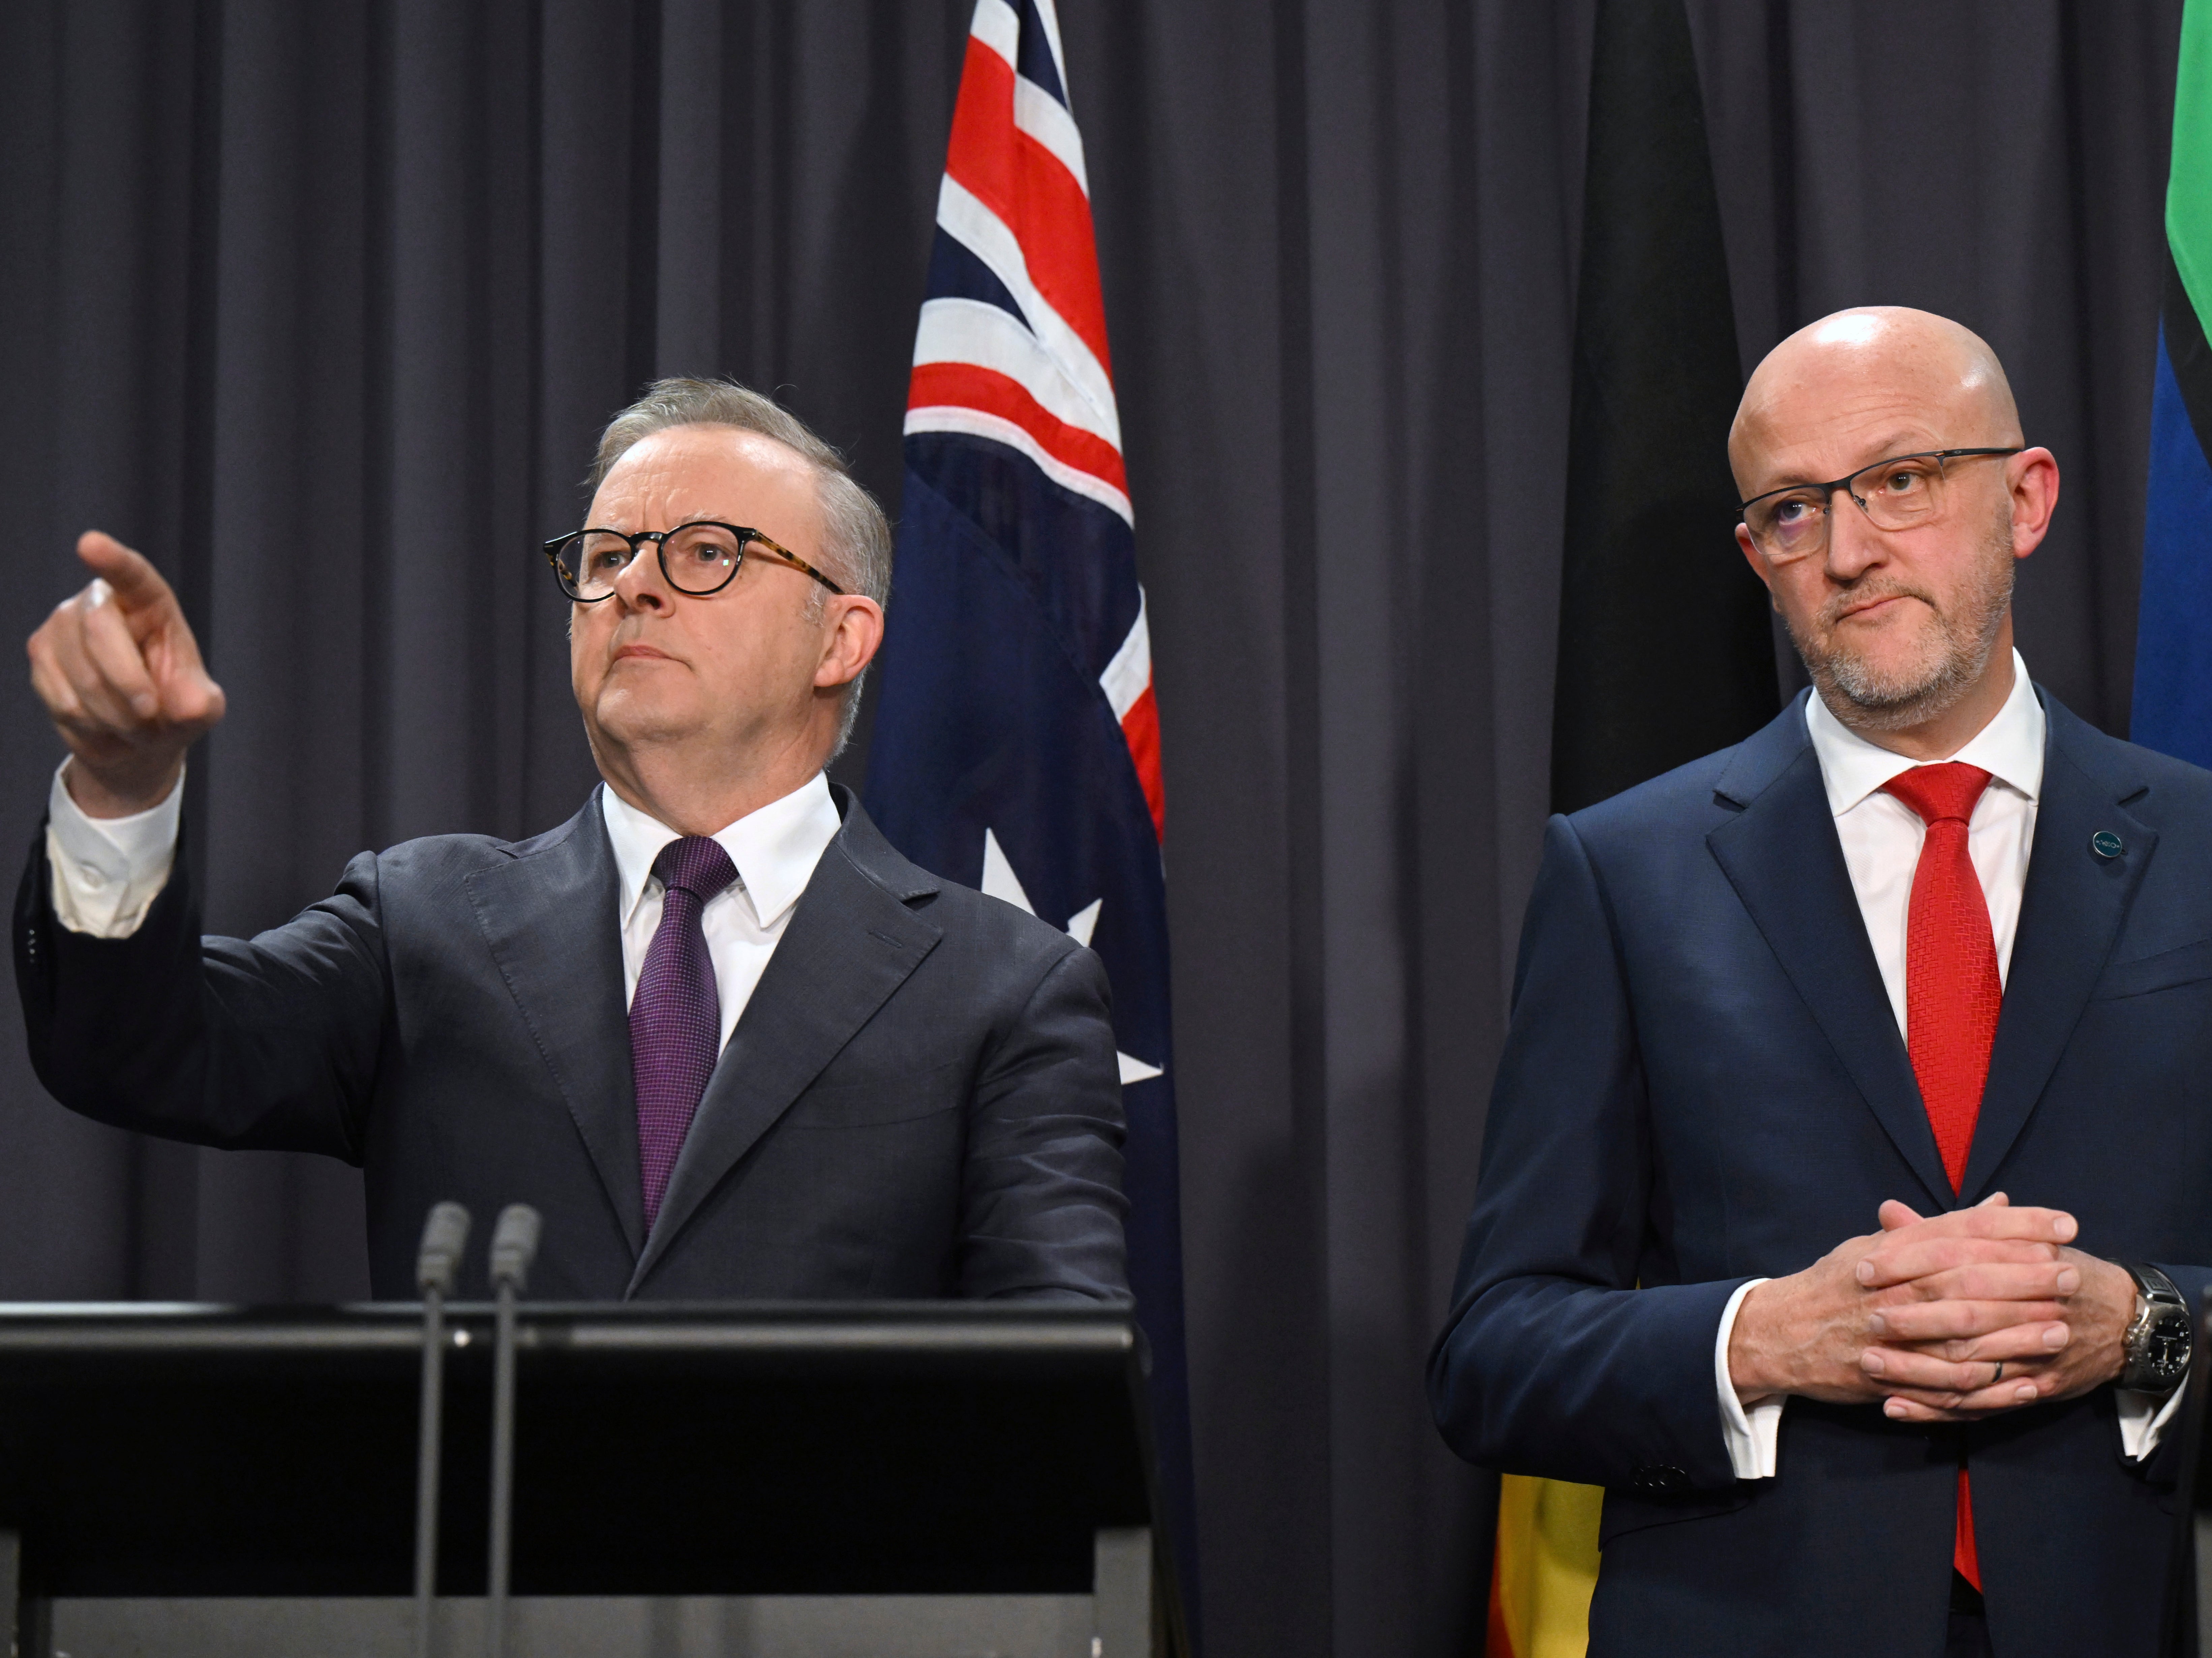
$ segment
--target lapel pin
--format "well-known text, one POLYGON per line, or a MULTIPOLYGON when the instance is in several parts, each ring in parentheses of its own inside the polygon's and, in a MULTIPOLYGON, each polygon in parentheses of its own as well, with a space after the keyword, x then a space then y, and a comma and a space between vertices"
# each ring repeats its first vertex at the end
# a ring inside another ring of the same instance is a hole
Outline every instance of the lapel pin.
POLYGON ((2124 850, 2124 843, 2118 835, 2108 830, 2100 830, 2090 837, 2091 850, 2100 859, 2108 860, 2118 858, 2124 850))

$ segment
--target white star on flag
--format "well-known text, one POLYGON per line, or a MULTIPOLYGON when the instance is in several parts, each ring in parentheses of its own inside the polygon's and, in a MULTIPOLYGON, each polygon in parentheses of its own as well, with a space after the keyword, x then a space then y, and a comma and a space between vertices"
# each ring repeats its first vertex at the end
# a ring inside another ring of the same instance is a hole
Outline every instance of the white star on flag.
MULTIPOLYGON (((981 890, 1033 915, 1037 914, 994 835, 987 826, 981 890)), ((1095 900, 1068 919, 1065 930, 1079 944, 1088 947, 1103 906, 1103 898, 1095 900)), ((1164 1075, 1163 1070, 1117 1049, 1120 1083, 1125 1085, 1164 1075)))

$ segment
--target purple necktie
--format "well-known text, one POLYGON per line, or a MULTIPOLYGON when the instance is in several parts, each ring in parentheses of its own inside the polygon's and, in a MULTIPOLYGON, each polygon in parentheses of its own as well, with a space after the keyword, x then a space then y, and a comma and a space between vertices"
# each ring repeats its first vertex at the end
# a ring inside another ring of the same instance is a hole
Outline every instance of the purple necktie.
POLYGON ((629 1010, 645 1221, 650 1232, 685 1136, 718 1059, 720 1020, 718 988, 700 920, 704 906, 737 878, 727 852, 711 838, 691 836, 672 841, 660 852, 652 868, 665 887, 663 914, 645 958, 629 1010))

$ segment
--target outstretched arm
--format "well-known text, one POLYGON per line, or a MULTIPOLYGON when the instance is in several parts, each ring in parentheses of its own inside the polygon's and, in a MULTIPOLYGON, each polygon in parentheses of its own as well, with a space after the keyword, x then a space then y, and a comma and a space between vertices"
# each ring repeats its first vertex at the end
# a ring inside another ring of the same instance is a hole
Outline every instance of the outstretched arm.
POLYGON ((59 926, 51 902, 52 885, 43 846, 34 847, 16 899, 14 930, 17 981, 31 1060, 42 1084, 61 1103, 93 1119, 154 1135, 216 1147, 311 1151, 360 1163, 380 1048, 388 981, 377 893, 379 859, 366 853, 354 859, 337 892, 281 926, 249 939, 200 937, 197 900, 180 867, 128 937, 106 938, 59 926))
POLYGON ((87 531, 76 550, 94 579, 53 610, 27 643, 33 684, 69 750, 47 834, 34 848, 17 900, 14 930, 18 981, 33 1066, 51 1093, 76 1111, 117 1125, 200 1144, 316 1151, 358 1161, 380 1035, 386 980, 373 857, 356 859, 337 894, 256 940, 203 939, 190 882, 170 869, 175 835, 173 797, 188 747, 223 717, 224 695, 208 674, 173 592, 147 559, 100 532, 87 531))

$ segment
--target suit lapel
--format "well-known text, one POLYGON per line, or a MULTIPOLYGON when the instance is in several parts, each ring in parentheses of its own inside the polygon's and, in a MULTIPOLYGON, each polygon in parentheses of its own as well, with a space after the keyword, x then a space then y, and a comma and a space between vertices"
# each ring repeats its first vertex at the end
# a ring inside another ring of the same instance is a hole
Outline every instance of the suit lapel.
POLYGON ((1817 759, 1806 730, 1802 697, 1740 749, 1715 791, 1741 811, 1707 835, 1709 848, 1875 1115, 1939 1209, 1954 1203, 1842 853, 1817 759))
POLYGON ((463 882, 477 920, 516 1004, 561 1091, 635 1256, 645 1242, 641 1175, 618 918, 619 880, 595 793, 581 813, 534 848, 520 850, 511 861, 475 872, 463 882))
POLYGON ((2126 750, 2104 738, 2045 694, 2047 728, 2045 769, 2030 861, 1990 1066, 1962 1188, 1966 1201, 1984 1196, 2030 1116, 2088 1000, 2156 845, 2157 832, 2118 805, 2143 793, 2144 780, 2120 761, 2126 750), (2089 843, 2099 830, 2118 834, 2124 849, 2117 859, 2100 859, 2089 843))
POLYGON ((634 1294, 712 1191, 924 959, 940 938, 940 929, 908 908, 905 900, 936 891, 939 884, 893 852, 846 790, 837 792, 846 825, 824 852, 718 1063, 678 1159, 654 1227, 635 1266, 629 1292, 634 1294))

